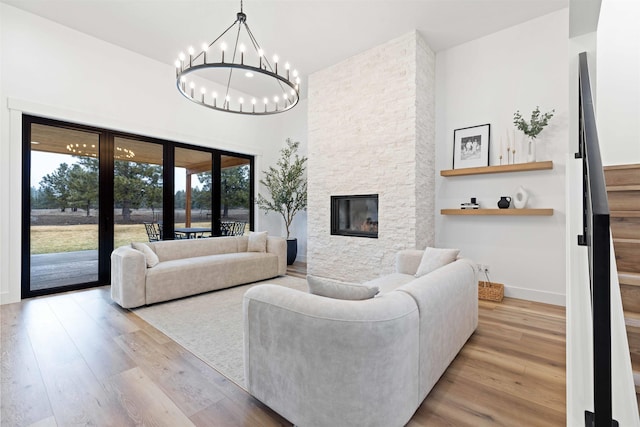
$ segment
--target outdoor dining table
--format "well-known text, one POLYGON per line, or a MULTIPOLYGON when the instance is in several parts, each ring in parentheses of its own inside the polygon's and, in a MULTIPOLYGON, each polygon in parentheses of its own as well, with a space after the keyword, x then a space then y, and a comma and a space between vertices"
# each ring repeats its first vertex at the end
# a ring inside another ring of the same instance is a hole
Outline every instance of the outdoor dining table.
POLYGON ((211 227, 176 227, 173 231, 177 234, 183 234, 187 238, 194 238, 205 233, 211 233, 211 227))

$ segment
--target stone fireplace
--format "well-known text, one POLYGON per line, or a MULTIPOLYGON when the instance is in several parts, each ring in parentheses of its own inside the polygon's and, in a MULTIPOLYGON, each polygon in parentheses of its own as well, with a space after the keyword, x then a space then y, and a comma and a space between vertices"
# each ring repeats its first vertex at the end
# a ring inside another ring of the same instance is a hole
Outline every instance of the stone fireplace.
POLYGON ((434 53, 416 31, 362 53, 310 76, 308 102, 308 233, 307 266, 309 274, 357 282, 362 282, 393 271, 396 253, 400 249, 421 248, 434 243, 435 182, 434 101, 434 53), (353 213, 362 201, 358 195, 377 195, 377 219, 368 206, 365 215, 353 213), (331 219, 331 213, 340 214, 341 210, 347 217, 337 221, 331 219), (360 234, 376 238, 355 238, 353 233, 360 234))

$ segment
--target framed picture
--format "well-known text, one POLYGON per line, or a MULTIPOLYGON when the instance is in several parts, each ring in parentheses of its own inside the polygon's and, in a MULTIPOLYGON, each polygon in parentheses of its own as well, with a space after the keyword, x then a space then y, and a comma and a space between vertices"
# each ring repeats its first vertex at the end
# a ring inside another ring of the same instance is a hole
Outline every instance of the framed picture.
POLYGON ((454 130, 454 144, 453 169, 457 169, 475 167, 489 166, 490 123, 481 125, 463 128, 454 130))

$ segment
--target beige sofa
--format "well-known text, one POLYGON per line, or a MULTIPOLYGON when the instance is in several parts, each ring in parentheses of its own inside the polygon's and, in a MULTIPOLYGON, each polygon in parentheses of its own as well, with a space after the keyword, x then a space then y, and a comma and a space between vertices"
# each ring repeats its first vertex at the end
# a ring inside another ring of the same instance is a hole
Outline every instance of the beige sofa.
POLYGON ((248 236, 230 236, 209 238, 152 242, 146 243, 160 261, 153 267, 147 267, 148 260, 144 253, 129 246, 123 246, 114 250, 111 256, 111 298, 124 308, 131 308, 179 298, 205 292, 267 279, 286 274, 286 239, 279 237, 267 237, 264 252, 248 252, 248 236))
POLYGON ((374 298, 358 301, 333 299, 268 284, 257 286, 246 292, 244 299, 244 355, 246 387, 251 394, 296 425, 306 427, 323 426, 369 426, 392 427, 405 425, 470 336, 477 327, 478 315, 476 270, 469 260, 459 259, 418 278, 414 276, 422 256, 422 251, 409 250, 397 254, 396 273, 371 281, 384 291, 374 298))

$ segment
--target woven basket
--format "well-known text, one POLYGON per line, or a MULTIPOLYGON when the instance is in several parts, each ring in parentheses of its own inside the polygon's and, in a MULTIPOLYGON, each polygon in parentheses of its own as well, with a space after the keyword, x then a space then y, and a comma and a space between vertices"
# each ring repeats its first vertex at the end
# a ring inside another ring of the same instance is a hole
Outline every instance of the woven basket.
POLYGON ((478 295, 479 299, 497 302, 501 302, 504 297, 504 285, 499 283, 479 281, 478 284, 478 295))

